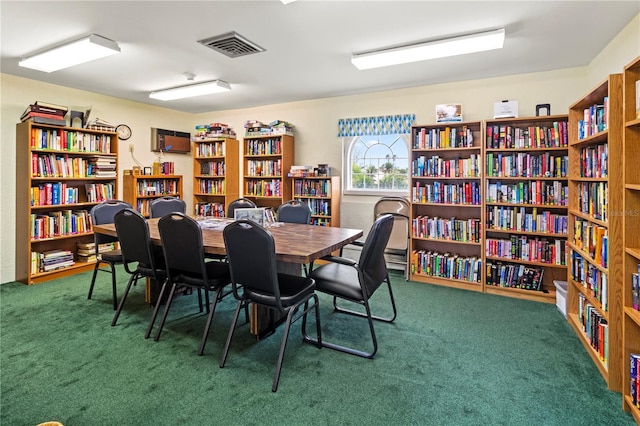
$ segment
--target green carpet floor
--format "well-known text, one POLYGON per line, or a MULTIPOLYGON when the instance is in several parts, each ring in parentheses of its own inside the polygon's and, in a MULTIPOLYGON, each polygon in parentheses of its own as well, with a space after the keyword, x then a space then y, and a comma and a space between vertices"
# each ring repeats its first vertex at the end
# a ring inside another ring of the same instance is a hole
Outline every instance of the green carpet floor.
MULTIPOLYGON (((404 281, 400 274, 392 274, 399 312, 395 324, 377 324, 380 350, 373 361, 301 343, 299 322, 293 326, 277 394, 270 391, 282 330, 258 343, 248 334, 248 324, 238 329, 224 370, 219 368, 220 356, 235 304, 231 298, 223 300, 216 313, 204 357, 196 354, 206 316, 198 312, 196 295, 177 298, 159 343, 143 337, 151 310, 143 301, 144 286, 135 287, 116 327, 109 326, 113 315, 107 274, 100 277, 92 300, 86 300, 90 273, 33 286, 11 283, 0 285, 0 368, 1 376, 0 425, 32 425, 55 419, 66 426, 85 425, 590 425, 633 425, 633 419, 622 410, 621 395, 608 391, 595 366, 555 306, 404 281)), ((330 312, 330 299, 321 295, 324 338, 368 346, 365 320, 330 312)), ((377 292, 374 307, 384 308, 384 291, 377 292)), ((118 271, 121 292, 128 278, 122 269, 118 271)))

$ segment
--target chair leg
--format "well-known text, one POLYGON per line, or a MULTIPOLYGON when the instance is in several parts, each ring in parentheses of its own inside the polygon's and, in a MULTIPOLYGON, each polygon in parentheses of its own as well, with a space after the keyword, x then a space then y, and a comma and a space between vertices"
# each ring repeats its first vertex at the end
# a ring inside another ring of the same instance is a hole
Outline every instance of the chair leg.
MULTIPOLYGON (((219 295, 224 287, 220 287, 216 291, 214 299, 208 313, 206 322, 205 327, 198 352, 198 355, 203 355, 204 350, 208 336, 212 320, 218 300, 219 300, 219 295)), ((209 290, 204 290, 207 291, 209 290)))
POLYGON ((123 294, 111 324, 111 326, 115 326, 125 302, 132 285, 134 285, 141 276, 137 273, 131 275, 124 293, 123 294))
POLYGON ((159 328, 154 339, 156 341, 158 341, 160 337, 163 327, 165 323, 168 312, 174 296, 177 287, 177 283, 173 283, 171 290, 168 297, 159 328))
POLYGON ((96 261, 96 264, 95 264, 93 273, 87 299, 91 299, 95 283, 97 277, 97 273, 100 265, 100 261, 96 261))
MULTIPOLYGON (((385 280, 387 285, 387 286, 392 309, 393 315, 390 317, 384 317, 373 315, 371 317, 372 319, 380 321, 389 323, 394 321, 397 316, 397 310, 395 300, 393 294, 389 277, 388 278, 388 274, 385 280)), ((334 310, 338 312, 352 315, 362 317, 368 317, 368 315, 361 312, 356 311, 339 307, 337 304, 337 297, 333 296, 333 304, 334 310)))
POLYGON ((292 316, 295 310, 296 309, 291 308, 288 313, 285 327, 282 339, 279 353, 278 358, 276 364, 276 368, 273 381, 272 388, 272 392, 276 392, 278 387, 281 370, 289 333, 290 329, 292 316))
POLYGON ((230 346, 231 341, 236 328, 236 326, 240 311, 244 305, 246 309, 247 302, 243 300, 239 300, 236 307, 231 325, 228 334, 220 363, 220 368, 224 367, 230 346))
POLYGON ((165 279, 162 285, 158 298, 154 307, 153 313, 145 335, 145 339, 149 338, 153 328, 161 302, 167 287, 168 279, 165 279))
POLYGON ((118 301, 117 298, 117 293, 116 276, 116 272, 114 263, 109 262, 110 267, 112 276, 112 283, 113 303, 113 310, 117 310, 118 301))
POLYGON ((315 309, 316 322, 316 326, 317 338, 312 338, 307 334, 306 329, 307 319, 307 315, 310 309, 308 306, 309 300, 306 301, 304 307, 304 313, 302 317, 302 326, 301 326, 303 337, 303 342, 314 344, 317 348, 322 348, 322 338, 321 329, 319 304, 318 303, 319 300, 317 295, 313 294, 312 298, 314 299, 314 305, 311 309, 315 309))
POLYGON ((198 296, 199 312, 203 312, 202 295, 202 289, 200 288, 198 288, 197 295, 198 296))

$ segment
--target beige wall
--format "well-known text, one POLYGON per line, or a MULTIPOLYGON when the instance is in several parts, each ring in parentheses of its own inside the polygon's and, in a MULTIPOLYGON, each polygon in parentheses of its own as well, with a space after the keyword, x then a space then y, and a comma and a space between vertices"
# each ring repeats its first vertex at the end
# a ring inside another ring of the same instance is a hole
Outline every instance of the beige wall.
MULTIPOLYGON (((494 102, 505 99, 519 100, 519 116, 535 116, 535 104, 550 103, 552 114, 565 114, 572 103, 609 73, 620 72, 623 66, 640 54, 640 14, 618 35, 588 67, 428 86, 358 95, 314 100, 203 114, 188 114, 96 94, 38 82, 0 73, 1 119, 0 140, 4 150, 0 158, 0 218, 2 225, 0 244, 0 283, 14 280, 15 210, 15 125, 26 106, 37 100, 61 104, 81 110, 93 105, 92 116, 105 119, 115 124, 126 123, 132 128, 133 135, 130 140, 120 142, 119 170, 131 168, 134 163, 128 151, 129 143, 134 145, 134 155, 145 165, 150 165, 157 154, 149 152, 151 126, 191 132, 195 125, 216 121, 229 123, 241 136, 245 119, 255 119, 265 121, 283 119, 294 123, 296 136, 295 163, 303 164, 329 163, 333 173, 341 174, 341 147, 336 136, 337 120, 341 118, 410 113, 416 113, 418 125, 435 122, 435 105, 442 103, 462 103, 464 119, 468 121, 492 118, 494 102)), ((376 198, 349 196, 343 199, 341 226, 369 229, 371 221, 371 206, 376 198)), ((165 158, 176 163, 176 173, 184 175, 185 198, 189 204, 192 199, 192 163, 189 156, 174 154, 165 158)))

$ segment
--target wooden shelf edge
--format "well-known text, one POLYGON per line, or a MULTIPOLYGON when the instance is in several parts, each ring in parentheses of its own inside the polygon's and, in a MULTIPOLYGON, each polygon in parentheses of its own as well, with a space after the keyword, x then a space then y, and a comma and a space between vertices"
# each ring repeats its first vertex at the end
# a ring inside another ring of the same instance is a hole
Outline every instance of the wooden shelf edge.
POLYGON ((638 311, 628 306, 626 306, 625 308, 624 306, 624 311, 625 315, 631 319, 639 328, 640 326, 640 311, 638 311))
POLYGON ((545 263, 532 261, 527 261, 519 259, 504 258, 500 257, 492 256, 486 256, 486 259, 489 260, 501 261, 505 262, 523 264, 535 266, 554 268, 561 269, 568 269, 569 265, 562 265, 545 263))
POLYGON ((449 243, 466 245, 475 246, 481 246, 482 242, 460 241, 455 240, 437 239, 423 237, 413 236, 412 234, 411 239, 418 241, 432 242, 439 243, 449 243))
POLYGON ((570 249, 574 251, 586 260, 594 267, 601 271, 602 273, 609 274, 608 268, 606 268, 598 264, 589 254, 585 252, 580 248, 578 248, 575 244, 570 241, 568 241, 568 245, 570 249))
POLYGON ((631 414, 637 424, 640 424, 640 408, 634 405, 631 396, 625 393, 624 397, 623 398, 623 409, 631 414))
POLYGON ((583 295, 592 306, 596 308, 599 313, 609 322, 609 311, 604 310, 601 303, 592 295, 590 290, 587 289, 578 282, 577 282, 570 277, 566 280, 575 287, 576 291, 583 295))
POLYGON ((48 272, 44 272, 31 275, 29 281, 31 282, 28 284, 37 284, 55 279, 64 277, 86 271, 93 270, 95 266, 95 261, 91 262, 77 262, 72 266, 48 272))
POLYGON ((569 234, 562 234, 552 233, 540 231, 528 231, 514 230, 504 229, 486 228, 486 232, 502 233, 511 234, 526 235, 541 236, 550 237, 563 238, 567 238, 569 234))
POLYGON ((585 348, 587 352, 598 369, 609 387, 609 377, 608 370, 600 358, 599 355, 593 348, 590 344, 585 334, 582 330, 582 327, 577 314, 573 314, 569 313, 567 319, 569 323, 577 334, 579 340, 585 348))
POLYGON ((626 247, 625 250, 626 253, 630 255, 639 260, 640 260, 640 248, 638 248, 626 247))
POLYGON ((485 288, 486 293, 533 301, 546 303, 555 304, 556 300, 556 292, 552 290, 547 293, 541 291, 537 291, 514 288, 486 285, 485 288))
POLYGON ((467 281, 454 279, 449 279, 445 278, 426 275, 412 273, 410 276, 410 280, 413 281, 436 285, 449 287, 468 290, 482 292, 482 287, 481 283, 475 283, 467 281))

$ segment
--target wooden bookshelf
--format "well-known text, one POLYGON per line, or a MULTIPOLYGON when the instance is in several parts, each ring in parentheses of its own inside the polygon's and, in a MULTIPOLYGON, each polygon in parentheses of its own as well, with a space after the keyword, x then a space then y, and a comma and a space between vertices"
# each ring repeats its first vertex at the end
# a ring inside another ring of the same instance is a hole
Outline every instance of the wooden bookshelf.
POLYGON ((202 216, 219 217, 225 217, 228 204, 234 200, 240 197, 239 186, 239 142, 234 138, 218 137, 216 138, 195 138, 193 142, 195 146, 193 153, 194 165, 194 182, 193 186, 194 198, 194 214, 202 216))
POLYGON ((410 280, 483 292, 482 245, 482 122, 461 123, 445 123, 434 125, 413 126, 411 133, 411 192, 411 214, 412 226, 410 242, 410 280), (436 229, 448 229, 447 233, 436 231, 436 229))
POLYGON ((611 390, 622 392, 624 366, 629 364, 628 360, 623 360, 623 243, 623 200, 624 190, 622 130, 622 74, 613 74, 572 105, 569 111, 569 189, 571 195, 569 206, 569 240, 571 268, 569 272, 567 304, 568 320, 611 390))
POLYGON ((242 150, 243 154, 243 197, 253 200, 259 207, 268 207, 275 210, 283 203, 288 201, 288 197, 292 194, 291 180, 286 176, 294 162, 294 136, 284 134, 282 135, 254 136, 246 136, 243 140, 242 150))
POLYGON ((16 125, 16 248, 15 273, 17 281, 27 284, 34 284, 94 269, 94 262, 78 262, 77 243, 93 243, 93 234, 87 214, 95 204, 108 199, 117 198, 117 170, 118 138, 115 132, 81 129, 23 122, 16 125), (33 253, 51 252, 55 250, 71 251, 74 264, 48 271, 43 270, 45 262, 33 253), (115 173, 96 175, 94 167, 98 160, 115 165, 115 173))
POLYGON ((132 205, 135 209, 145 217, 150 217, 150 205, 152 201, 158 198, 169 196, 183 198, 183 177, 180 175, 165 175, 161 174, 151 175, 145 175, 125 174, 123 178, 123 201, 127 202, 132 205))
POLYGON ((494 294, 555 304, 556 296, 554 280, 567 281, 568 140, 567 115, 533 117, 486 120, 484 124, 485 191, 484 214, 485 291, 494 294), (543 273, 539 289, 525 280, 528 270, 532 274, 543 273))
POLYGON ((339 176, 309 176, 307 177, 292 177, 292 194, 291 199, 298 200, 309 205, 312 213, 311 219, 313 224, 321 226, 327 226, 340 227, 340 197, 341 185, 339 176))
POLYGON ((622 364, 624 369, 622 382, 623 408, 631 413, 636 422, 640 425, 640 407, 638 403, 634 404, 631 393, 631 385, 630 364, 631 354, 640 354, 640 312, 634 307, 632 281, 632 274, 637 274, 640 270, 640 174, 637 169, 640 162, 640 110, 638 110, 637 100, 640 95, 638 88, 640 77, 640 55, 624 68, 623 79, 623 107, 624 133, 623 137, 624 181, 624 214, 623 219, 624 251, 624 270, 622 283, 623 289, 623 333, 622 364))

